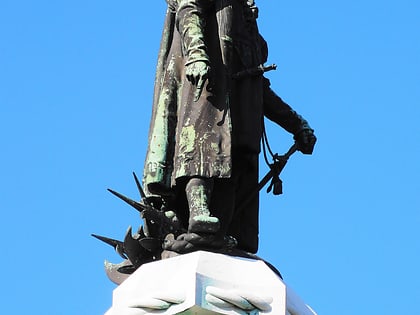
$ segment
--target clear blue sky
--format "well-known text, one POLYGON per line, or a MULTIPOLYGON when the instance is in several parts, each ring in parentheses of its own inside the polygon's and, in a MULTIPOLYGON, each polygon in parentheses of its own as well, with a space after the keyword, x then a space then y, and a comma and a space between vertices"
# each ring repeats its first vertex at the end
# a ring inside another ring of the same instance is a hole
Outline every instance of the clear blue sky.
MULTIPOLYGON (((261 33, 267 38, 270 50, 269 62, 278 63, 278 70, 269 74, 274 89, 311 123, 319 139, 313 157, 294 154, 282 176, 285 194, 279 197, 263 194, 261 200, 261 243, 259 255, 274 264, 297 293, 321 315, 388 314, 416 314, 420 295, 420 184, 420 86, 420 3, 414 0, 384 1, 278 1, 259 0, 261 33)), ((138 197, 130 172, 141 174, 146 147, 155 67, 165 7, 164 0, 140 1, 49 1, 1 0, 0 5, 0 207, 2 215, 0 233, 3 243, 0 262, 2 272, 1 305, 3 314, 80 315, 102 314, 110 307, 113 285, 105 276, 102 265, 105 258, 118 263, 120 258, 107 246, 90 237, 91 232, 122 239, 128 225, 139 226, 138 214, 107 192, 109 187, 133 197, 138 197)), ((274 149, 282 154, 292 144, 292 137, 270 124, 269 133, 274 149)))

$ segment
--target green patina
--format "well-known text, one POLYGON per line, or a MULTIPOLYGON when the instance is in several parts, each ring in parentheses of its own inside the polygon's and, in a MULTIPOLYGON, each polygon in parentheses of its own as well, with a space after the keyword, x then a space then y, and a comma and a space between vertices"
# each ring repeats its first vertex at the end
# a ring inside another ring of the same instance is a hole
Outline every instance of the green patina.
MULTIPOLYGON (((155 106, 156 110, 151 128, 151 136, 149 140, 149 148, 145 166, 144 181, 146 184, 153 183, 158 183, 168 188, 170 187, 171 180, 172 166, 171 162, 169 162, 172 158, 169 151, 171 146, 169 142, 170 140, 170 117, 175 115, 176 113, 172 112, 172 107, 168 105, 173 102, 174 91, 173 86, 179 85, 172 74, 168 76, 172 78, 170 85, 163 84, 163 82, 157 82, 161 87, 157 96, 157 106, 155 106)), ((166 71, 171 74, 175 73, 176 62, 173 56, 168 62, 166 71)), ((158 60, 158 68, 162 66, 162 61, 158 60)), ((163 76, 160 80, 164 80, 163 76)))
POLYGON ((189 195, 190 196, 189 201, 190 210, 193 209, 194 211, 194 216, 198 216, 202 221, 210 215, 210 212, 208 208, 209 200, 208 201, 209 194, 204 186, 197 185, 197 186, 191 188, 191 191, 189 195))
POLYGON ((183 147, 183 152, 186 153, 190 153, 194 151, 195 150, 196 138, 196 131, 194 127, 195 126, 187 126, 183 128, 182 129, 180 137, 180 141, 179 145, 183 147))

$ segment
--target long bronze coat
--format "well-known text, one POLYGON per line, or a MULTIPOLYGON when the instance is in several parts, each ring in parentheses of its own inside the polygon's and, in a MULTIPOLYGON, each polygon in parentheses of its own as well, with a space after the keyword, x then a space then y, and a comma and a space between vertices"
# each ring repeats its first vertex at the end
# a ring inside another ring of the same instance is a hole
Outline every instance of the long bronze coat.
POLYGON ((239 241, 240 247, 252 252, 257 251, 258 239, 258 197, 248 205, 247 209, 235 209, 238 200, 255 188, 258 180, 258 156, 262 131, 262 122, 264 115, 292 133, 297 133, 306 122, 298 115, 271 90, 269 81, 261 75, 248 75, 234 80, 231 75, 246 70, 253 69, 265 63, 267 58, 267 45, 259 33, 256 22, 257 9, 245 0, 230 0, 232 6, 231 27, 228 38, 231 42, 229 64, 227 65, 222 55, 220 27, 216 14, 216 0, 168 0, 168 6, 158 61, 151 123, 149 134, 149 145, 145 163, 144 176, 144 184, 150 194, 167 194, 182 178, 196 176, 220 179, 230 179, 215 186, 215 198, 223 199, 223 203, 214 202, 219 218, 222 217, 222 231, 234 235, 239 241), (194 101, 195 87, 186 79, 185 66, 196 61, 205 61, 210 67, 210 74, 199 101, 194 101))

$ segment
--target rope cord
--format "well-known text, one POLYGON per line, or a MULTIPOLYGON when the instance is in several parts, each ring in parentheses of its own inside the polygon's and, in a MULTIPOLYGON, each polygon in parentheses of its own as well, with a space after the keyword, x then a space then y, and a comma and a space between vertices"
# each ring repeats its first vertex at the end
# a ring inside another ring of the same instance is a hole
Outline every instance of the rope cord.
POLYGON ((262 118, 262 147, 263 151, 264 159, 267 165, 267 166, 271 167, 271 164, 268 159, 267 154, 267 150, 274 162, 277 155, 278 154, 273 154, 273 153, 269 144, 267 135, 266 131, 264 118, 262 118))

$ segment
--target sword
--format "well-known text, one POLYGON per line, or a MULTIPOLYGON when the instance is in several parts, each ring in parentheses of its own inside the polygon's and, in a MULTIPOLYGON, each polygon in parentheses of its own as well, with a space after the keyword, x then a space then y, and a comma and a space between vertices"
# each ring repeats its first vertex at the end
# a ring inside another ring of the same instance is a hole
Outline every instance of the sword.
POLYGON ((276 64, 272 64, 267 66, 260 64, 260 65, 253 68, 248 69, 241 71, 238 72, 232 75, 232 78, 236 80, 238 79, 242 79, 243 77, 250 76, 257 76, 269 71, 278 69, 276 64))
POLYGON ((295 142, 284 155, 280 155, 280 157, 277 153, 274 157, 275 161, 270 165, 270 170, 261 180, 258 185, 256 189, 250 194, 248 196, 243 202, 239 204, 238 209, 238 213, 242 212, 243 210, 248 204, 270 180, 273 180, 267 190, 269 193, 273 187, 274 188, 273 193, 276 195, 282 194, 282 182, 279 176, 281 172, 284 168, 290 156, 298 150, 298 146, 296 142, 295 142))

